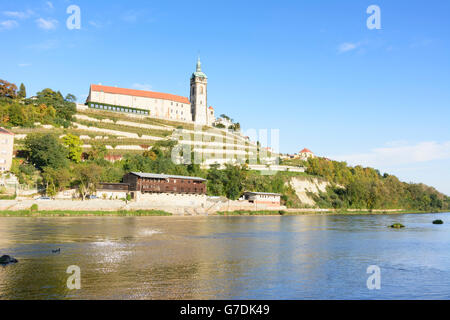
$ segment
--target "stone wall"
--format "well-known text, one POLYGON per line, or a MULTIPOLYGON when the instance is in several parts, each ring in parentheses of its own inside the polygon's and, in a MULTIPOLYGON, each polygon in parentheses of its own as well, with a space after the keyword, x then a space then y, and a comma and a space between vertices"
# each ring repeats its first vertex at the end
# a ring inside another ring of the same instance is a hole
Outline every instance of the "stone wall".
POLYGON ((191 207, 204 208, 206 205, 207 195, 187 194, 152 193, 143 193, 137 192, 136 197, 136 202, 151 203, 158 206, 168 206, 168 205, 176 207, 191 207))

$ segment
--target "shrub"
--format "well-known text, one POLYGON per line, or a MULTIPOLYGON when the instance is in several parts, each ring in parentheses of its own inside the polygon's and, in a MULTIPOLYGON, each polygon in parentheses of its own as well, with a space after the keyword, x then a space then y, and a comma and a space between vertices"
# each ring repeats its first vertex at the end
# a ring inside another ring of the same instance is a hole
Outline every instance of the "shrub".
POLYGON ((38 210, 38 205, 37 204, 33 204, 30 208, 30 211, 33 212, 37 212, 38 210))

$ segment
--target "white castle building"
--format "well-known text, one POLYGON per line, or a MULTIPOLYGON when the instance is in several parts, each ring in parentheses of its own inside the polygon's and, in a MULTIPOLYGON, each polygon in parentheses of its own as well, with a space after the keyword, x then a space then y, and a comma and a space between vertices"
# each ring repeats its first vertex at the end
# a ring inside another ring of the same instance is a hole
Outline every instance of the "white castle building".
POLYGON ((87 99, 86 104, 91 108, 103 110, 128 113, 167 120, 185 122, 211 126, 215 120, 214 109, 207 104, 207 89, 208 79, 205 73, 201 69, 201 64, 200 59, 197 60, 196 72, 193 73, 190 80, 190 98, 166 93, 129 89, 98 85, 91 85, 89 95, 87 99))

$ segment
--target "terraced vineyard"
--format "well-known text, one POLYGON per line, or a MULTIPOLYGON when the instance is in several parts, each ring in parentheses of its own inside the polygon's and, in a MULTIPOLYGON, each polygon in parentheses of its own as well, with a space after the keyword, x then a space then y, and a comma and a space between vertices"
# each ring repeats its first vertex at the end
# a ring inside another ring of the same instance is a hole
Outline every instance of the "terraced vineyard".
POLYGON ((119 155, 144 151, 150 149, 155 142, 163 140, 176 140, 181 147, 188 148, 194 152, 202 155, 203 162, 207 164, 217 163, 224 163, 232 161, 244 162, 250 158, 256 159, 258 149, 255 142, 250 141, 239 134, 216 128, 201 126, 180 122, 168 121, 141 116, 125 114, 116 112, 90 109, 82 105, 78 105, 72 126, 68 128, 57 128, 49 126, 39 126, 35 128, 13 128, 12 130, 16 135, 16 149, 20 149, 24 139, 28 134, 37 132, 42 133, 50 132, 63 136, 70 133, 80 136, 85 151, 89 150, 93 144, 104 144, 111 154, 119 155))

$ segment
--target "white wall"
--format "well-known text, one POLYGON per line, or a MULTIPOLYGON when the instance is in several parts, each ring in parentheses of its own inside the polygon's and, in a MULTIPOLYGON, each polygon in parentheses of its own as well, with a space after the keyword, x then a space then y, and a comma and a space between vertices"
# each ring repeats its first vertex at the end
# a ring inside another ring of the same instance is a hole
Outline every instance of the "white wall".
POLYGON ((128 107, 138 109, 145 110, 150 112, 149 116, 152 117, 175 121, 188 122, 192 122, 191 107, 189 103, 184 103, 168 100, 143 97, 139 97, 127 95, 106 93, 104 92, 92 91, 89 102, 98 103, 103 103, 118 106, 128 107))
POLYGON ((180 194, 168 194, 164 193, 160 194, 156 193, 143 193, 137 192, 136 199, 137 202, 150 202, 154 205, 169 206, 182 206, 197 207, 201 207, 205 206, 207 197, 204 195, 180 194))

